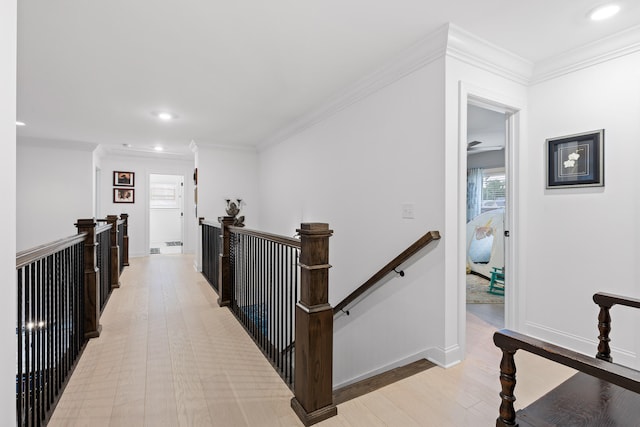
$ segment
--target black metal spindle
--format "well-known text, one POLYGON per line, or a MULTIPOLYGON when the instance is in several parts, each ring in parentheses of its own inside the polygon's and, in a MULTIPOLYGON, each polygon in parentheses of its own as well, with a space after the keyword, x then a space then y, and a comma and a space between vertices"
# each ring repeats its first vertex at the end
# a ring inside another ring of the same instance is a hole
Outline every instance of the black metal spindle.
POLYGON ((17 297, 17 307, 16 330, 18 349, 16 369, 16 404, 17 414, 16 421, 18 426, 37 426, 45 424, 47 420, 73 365, 77 359, 84 344, 82 329, 83 277, 83 236, 74 236, 63 243, 53 242, 61 248, 39 255, 34 255, 29 251, 18 254, 16 267, 17 297))
MULTIPOLYGON (((300 242, 295 239, 270 235, 231 226, 229 232, 230 240, 229 257, 231 282, 230 291, 230 308, 249 334, 274 366, 289 386, 293 387, 293 356, 295 308, 297 300, 299 283, 297 262, 300 242)), ((221 236, 228 225, 224 224, 219 228, 210 223, 202 221, 202 272, 211 285, 218 291, 219 263, 222 246, 221 236)))

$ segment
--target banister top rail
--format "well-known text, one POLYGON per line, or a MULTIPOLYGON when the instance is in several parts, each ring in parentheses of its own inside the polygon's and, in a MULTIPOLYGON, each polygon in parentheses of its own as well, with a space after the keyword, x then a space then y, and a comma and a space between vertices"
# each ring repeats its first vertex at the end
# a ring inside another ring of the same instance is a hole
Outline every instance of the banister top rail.
POLYGON ((117 221, 117 225, 121 225, 125 223, 125 220, 123 219, 118 219, 117 221))
POLYGON ((206 220, 202 220, 199 224, 213 226, 219 228, 221 227, 220 223, 218 221, 206 220))
POLYGON ((300 249, 302 243, 298 239, 290 237, 273 234, 255 230, 247 229, 243 227, 238 227, 230 226, 229 229, 232 233, 248 235, 272 241, 281 244, 295 248, 300 249))
POLYGON ((16 254, 16 267, 17 269, 25 266, 33 262, 53 254, 83 241, 88 233, 81 233, 79 234, 56 240, 36 247, 21 251, 16 254))
POLYGON ((429 231, 404 251, 377 272, 363 284, 350 294, 334 307, 334 313, 340 312, 383 278, 406 261, 431 242, 441 238, 439 231, 429 231))
POLYGON ((99 234, 106 231, 111 229, 113 225, 109 224, 104 224, 106 225, 101 225, 96 227, 96 234, 99 234))
POLYGON ((640 371, 584 355, 541 340, 506 329, 502 329, 494 333, 493 340, 497 347, 510 351, 523 350, 569 367, 616 385, 636 393, 640 393, 640 371))
POLYGON ((636 299, 608 293, 599 292, 593 295, 593 301, 600 306, 610 308, 614 305, 621 305, 636 308, 640 308, 640 299, 636 299))

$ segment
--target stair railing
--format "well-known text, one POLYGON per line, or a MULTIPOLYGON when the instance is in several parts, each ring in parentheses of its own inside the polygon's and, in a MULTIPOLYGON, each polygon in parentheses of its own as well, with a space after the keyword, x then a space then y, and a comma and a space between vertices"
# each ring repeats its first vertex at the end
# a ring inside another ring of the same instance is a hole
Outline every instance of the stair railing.
MULTIPOLYGON (((266 233, 234 226, 234 217, 226 216, 217 219, 220 224, 217 285, 218 289, 218 305, 229 307, 285 381, 295 392, 290 405, 305 425, 311 425, 338 414, 332 397, 333 340, 333 310, 328 302, 328 257, 329 239, 333 233, 325 223, 303 223, 297 231, 300 239, 266 233), (294 341, 298 343, 295 351, 287 351, 294 341)), ((203 244, 203 274, 209 260, 204 258, 205 252, 210 257, 215 251, 205 248, 205 243, 212 237, 206 237, 204 233, 216 232, 212 224, 202 220, 203 244)))
POLYGON ((403 277, 405 272, 395 270, 430 243, 441 238, 439 231, 429 231, 400 254, 383 267, 335 306, 334 311, 335 314, 342 312, 349 316, 349 311, 344 309, 366 293, 381 280, 390 273, 395 272, 403 277))
POLYGON ((213 289, 217 292, 219 291, 218 283, 219 269, 219 261, 221 245, 221 230, 219 222, 206 221, 204 218, 200 218, 199 221, 202 231, 202 239, 201 243, 202 253, 202 273, 213 289))
MULTIPOLYGON (((77 220, 78 234, 27 250, 16 253, 17 316, 16 331, 18 344, 16 382, 17 426, 46 425, 78 359, 88 339, 98 337, 101 331, 100 315, 109 294, 101 286, 101 271, 111 272, 114 265, 118 274, 118 257, 114 261, 110 256, 112 252, 111 244, 112 224, 99 226, 97 220, 90 218, 77 220), (101 250, 100 237, 103 233, 107 238, 105 256, 97 255, 101 250)), ((122 251, 128 254, 128 239, 121 239, 122 251)), ((111 285, 109 278, 106 285, 111 285)))

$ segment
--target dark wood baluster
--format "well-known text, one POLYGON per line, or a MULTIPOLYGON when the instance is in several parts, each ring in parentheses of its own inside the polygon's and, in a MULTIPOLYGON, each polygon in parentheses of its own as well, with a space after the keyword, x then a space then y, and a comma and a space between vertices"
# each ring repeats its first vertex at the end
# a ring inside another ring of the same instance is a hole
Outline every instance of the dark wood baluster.
POLYGON ((111 289, 120 288, 119 275, 119 256, 120 256, 118 244, 118 224, 117 226, 118 216, 116 215, 108 215, 106 219, 108 223, 112 225, 110 237, 110 241, 111 253, 110 266, 107 267, 110 268, 111 285, 111 289))
MULTIPOLYGON (((99 271, 97 267, 97 258, 96 249, 97 245, 96 232, 96 221, 93 219, 79 219, 76 224, 79 233, 87 233, 84 243, 84 334, 86 339, 99 337, 102 327, 99 322, 100 316, 100 280, 99 271)), ((65 268, 64 263, 62 268, 65 268)))
POLYGON ((233 217, 226 216, 217 218, 222 227, 221 236, 221 247, 219 261, 218 296, 219 294, 218 303, 220 307, 231 305, 231 301, 233 294, 232 287, 233 285, 232 280, 230 260, 230 232, 229 228, 233 223, 233 217))
POLYGON ((506 349, 502 349, 503 354, 500 365, 500 381, 502 389, 500 394, 501 400, 500 411, 500 415, 496 422, 496 427, 500 427, 513 426, 517 425, 515 421, 516 417, 514 406, 515 399, 514 391, 516 384, 516 369, 514 357, 515 353, 515 350, 506 349))
POLYGON ((123 228, 123 246, 121 249, 121 256, 123 260, 123 266, 129 266, 129 247, 128 224, 128 219, 129 215, 125 213, 121 213, 120 218, 124 221, 123 228))
POLYGON ((600 333, 598 337, 599 341, 596 357, 597 358, 605 361, 612 362, 611 351, 609 344, 610 340, 609 335, 611 331, 611 326, 610 307, 600 305, 600 311, 598 317, 598 329, 600 333))

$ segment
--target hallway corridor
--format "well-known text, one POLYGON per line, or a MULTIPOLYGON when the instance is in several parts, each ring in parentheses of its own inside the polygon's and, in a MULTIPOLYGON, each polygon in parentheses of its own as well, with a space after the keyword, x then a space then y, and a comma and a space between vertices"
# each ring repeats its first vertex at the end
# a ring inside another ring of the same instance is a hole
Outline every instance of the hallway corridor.
MULTIPOLYGON (((218 426, 231 427, 254 426, 302 426, 289 405, 292 394, 228 309, 217 307, 217 296, 204 279, 193 267, 193 255, 154 255, 148 257, 131 259, 121 278, 121 287, 113 292, 101 319, 103 329, 100 338, 90 340, 50 421, 49 426, 218 426)), ((494 328, 472 314, 467 314, 468 356, 466 361, 447 370, 435 367, 376 391, 339 405, 338 416, 317 425, 322 427, 331 426, 487 426, 495 424, 499 403, 498 367, 501 354, 490 341, 494 328)), ((517 355, 518 368, 517 408, 527 404, 570 376, 573 371, 519 351, 517 355)))
POLYGON ((217 296, 201 275, 193 269, 193 256, 169 255, 154 255, 149 257, 130 259, 131 266, 125 269, 121 278, 122 286, 114 291, 101 318, 103 329, 100 338, 90 340, 51 420, 49 426, 209 426, 298 425, 298 419, 288 405, 292 394, 228 309, 217 307, 217 296))

